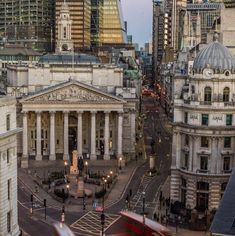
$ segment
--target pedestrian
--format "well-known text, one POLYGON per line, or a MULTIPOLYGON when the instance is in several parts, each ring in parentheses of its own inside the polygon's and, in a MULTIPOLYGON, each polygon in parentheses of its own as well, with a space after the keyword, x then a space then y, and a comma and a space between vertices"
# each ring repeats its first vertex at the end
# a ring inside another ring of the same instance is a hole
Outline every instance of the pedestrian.
POLYGON ((159 215, 157 215, 156 220, 158 223, 159 221, 159 215))
POLYGON ((158 219, 157 218, 157 216, 156 212, 154 212, 153 217, 154 220, 158 219))
POLYGON ((135 158, 136 164, 138 160, 138 157, 136 153, 135 158))

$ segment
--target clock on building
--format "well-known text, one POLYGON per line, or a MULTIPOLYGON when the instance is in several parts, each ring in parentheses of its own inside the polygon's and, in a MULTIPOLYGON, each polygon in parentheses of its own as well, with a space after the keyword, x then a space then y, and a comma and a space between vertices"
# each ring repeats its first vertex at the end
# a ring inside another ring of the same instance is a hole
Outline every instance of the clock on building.
POLYGON ((205 77, 210 78, 212 77, 214 73, 212 69, 206 68, 205 70, 204 68, 203 74, 205 77))

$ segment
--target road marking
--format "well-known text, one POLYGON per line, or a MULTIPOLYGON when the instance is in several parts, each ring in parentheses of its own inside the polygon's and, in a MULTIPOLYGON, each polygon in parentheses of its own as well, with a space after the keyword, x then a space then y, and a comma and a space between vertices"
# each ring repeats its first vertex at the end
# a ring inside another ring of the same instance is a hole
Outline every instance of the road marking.
MULTIPOLYGON (((88 232, 94 235, 100 235, 101 230, 100 217, 101 213, 99 212, 90 211, 87 213, 79 219, 70 225, 70 227, 76 229, 80 231, 88 232)), ((105 220, 104 231, 105 231, 120 218, 120 215, 105 213, 105 220)))

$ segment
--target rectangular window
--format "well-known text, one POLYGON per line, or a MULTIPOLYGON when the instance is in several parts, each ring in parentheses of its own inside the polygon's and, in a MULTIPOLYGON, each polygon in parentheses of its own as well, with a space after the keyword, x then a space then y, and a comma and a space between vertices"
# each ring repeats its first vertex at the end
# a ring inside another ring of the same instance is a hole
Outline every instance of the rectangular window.
POLYGON ((186 133, 185 138, 185 145, 188 146, 189 146, 189 137, 186 133))
POLYGON ((11 179, 8 179, 8 200, 10 200, 11 196, 11 179))
POLYGON ((232 124, 232 114, 227 114, 226 117, 226 126, 231 126, 232 124))
POLYGON ((201 147, 205 147, 208 148, 209 146, 209 138, 207 137, 201 137, 201 147))
POLYGON ((6 117, 6 130, 9 131, 10 129, 10 115, 9 113, 6 117))
POLYGON ((7 163, 10 163, 10 149, 7 149, 7 163))
POLYGON ((208 123, 209 119, 209 115, 207 114, 202 114, 202 120, 201 124, 207 126, 208 126, 208 125, 209 121, 208 123))
POLYGON ((195 86, 193 84, 191 87, 192 94, 196 93, 195 92, 195 86))
POLYGON ((208 157, 206 156, 201 156, 200 159, 200 170, 208 170, 208 157))
POLYGON ((186 111, 184 114, 184 123, 186 123, 187 125, 188 121, 188 113, 186 111))
POLYGON ((11 231, 11 214, 10 210, 7 214, 7 232, 10 233, 11 231))
POLYGON ((188 153, 185 153, 184 158, 184 168, 187 169, 188 169, 188 160, 189 158, 188 153))
POLYGON ((230 148, 231 146, 231 137, 225 137, 224 140, 224 148, 230 148))
POLYGON ((230 156, 226 156, 224 157, 223 170, 226 171, 230 171, 230 156))

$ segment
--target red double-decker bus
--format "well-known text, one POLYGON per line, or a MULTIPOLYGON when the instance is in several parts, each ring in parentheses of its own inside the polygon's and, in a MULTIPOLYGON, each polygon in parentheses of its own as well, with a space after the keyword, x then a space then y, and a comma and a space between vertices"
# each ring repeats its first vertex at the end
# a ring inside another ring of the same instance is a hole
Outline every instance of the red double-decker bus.
POLYGON ((120 234, 117 235, 122 236, 172 236, 172 234, 170 230, 166 227, 158 223, 157 222, 147 218, 142 215, 137 214, 133 212, 127 211, 123 211, 119 213, 122 215, 123 219, 123 230, 124 232, 120 234))

